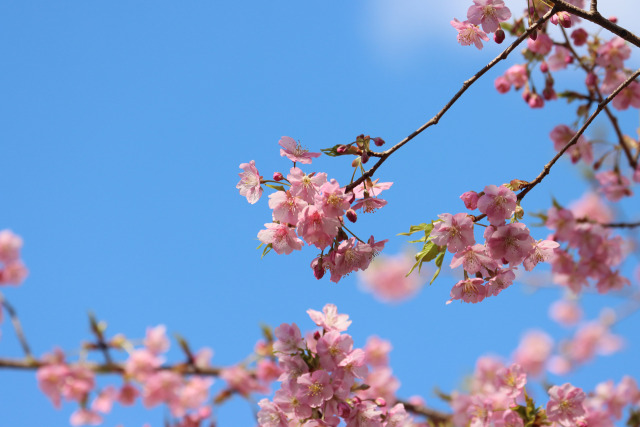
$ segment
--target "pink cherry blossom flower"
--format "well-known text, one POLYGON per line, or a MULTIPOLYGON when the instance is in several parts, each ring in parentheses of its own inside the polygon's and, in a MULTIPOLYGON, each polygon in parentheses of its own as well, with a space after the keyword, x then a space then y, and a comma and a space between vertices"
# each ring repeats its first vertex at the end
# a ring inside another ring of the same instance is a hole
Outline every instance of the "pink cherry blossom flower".
POLYGON ((297 232, 308 244, 313 245, 322 250, 331 244, 334 238, 337 234, 340 223, 338 219, 334 217, 327 217, 324 213, 314 206, 310 205, 303 209, 299 217, 297 225, 297 232))
POLYGON ((319 192, 322 185, 327 182, 327 177, 326 173, 314 173, 307 175, 300 169, 294 166, 286 177, 291 184, 290 191, 292 195, 300 198, 310 204, 315 203, 315 195, 319 192))
POLYGON ((413 259, 404 255, 391 257, 382 256, 375 259, 368 268, 359 274, 360 284, 367 290, 371 292, 379 299, 383 301, 396 302, 407 299, 414 295, 421 287, 425 281, 417 274, 406 275, 414 263, 413 259))
POLYGON ((0 261, 6 264, 14 262, 19 260, 20 256, 20 250, 22 246, 23 242, 21 237, 13 233, 12 231, 6 229, 1 231, 0 232, 0 261))
POLYGON ((528 228, 522 223, 513 223, 500 226, 489 236, 486 237, 486 243, 489 253, 493 259, 506 261, 512 266, 520 264, 534 249, 534 239, 530 236, 528 228))
POLYGON ((148 350, 157 355, 169 351, 170 343, 166 335, 166 327, 163 325, 159 325, 154 328, 147 328, 146 335, 143 343, 148 350))
POLYGON ((590 322, 579 328, 568 346, 569 354, 572 360, 581 363, 591 360, 596 353, 605 355, 614 353, 622 348, 623 344, 623 340, 610 332, 609 328, 597 322, 590 322))
POLYGON ((532 330, 525 334, 513 355, 514 362, 518 364, 528 373, 532 375, 537 375, 543 372, 544 367, 551 354, 553 346, 553 341, 551 337, 542 331, 532 330))
POLYGON ((314 408, 319 407, 333 396, 333 389, 331 385, 330 377, 327 371, 321 369, 311 373, 307 373, 300 376, 297 381, 299 388, 296 396, 302 404, 308 405, 314 408))
POLYGON ((608 68, 605 73, 605 77, 602 81, 601 88, 602 93, 607 95, 612 93, 617 87, 625 81, 627 77, 625 73, 617 69, 612 68, 608 68))
POLYGON ((623 62, 631 56, 631 49, 621 37, 614 37, 613 39, 599 47, 597 53, 596 64, 608 68, 620 69, 624 66, 623 62))
POLYGON ((557 242, 550 240, 541 240, 533 244, 533 249, 525 259, 524 258, 523 264, 526 271, 530 271, 540 262, 546 262, 550 260, 553 255, 555 249, 561 246, 557 242))
POLYGON ((370 401, 364 401, 356 404, 351 411, 349 416, 346 420, 346 427, 383 427, 382 418, 383 414, 376 404, 370 401))
POLYGON ((550 52, 553 47, 553 41, 545 32, 539 32, 535 41, 531 39, 532 38, 527 39, 527 46, 530 51, 544 56, 550 52))
POLYGON ((0 285, 6 284, 11 285, 19 285, 25 280, 29 273, 22 261, 18 260, 17 261, 13 261, 7 264, 5 264, 4 269, 0 269, 0 285))
POLYGON ((460 280, 452 289, 450 294, 451 298, 446 304, 450 303, 454 300, 461 300, 468 303, 477 303, 482 301, 486 296, 486 288, 483 286, 484 280, 479 278, 469 278, 471 279, 460 280))
POLYGON ((367 197, 356 201, 352 207, 353 211, 362 208, 364 213, 372 213, 379 209, 383 207, 387 204, 387 201, 376 197, 367 197))
POLYGON ((494 86, 499 93, 503 94, 508 93, 511 88, 511 82, 504 76, 500 76, 496 78, 494 82, 494 86))
POLYGON ((487 215, 487 218, 492 225, 502 225, 506 219, 509 219, 516 209, 517 198, 514 192, 503 186, 490 185, 485 187, 484 193, 479 199, 477 205, 478 209, 483 213, 487 215))
POLYGON ((364 348, 366 356, 367 363, 375 367, 388 365, 389 361, 388 355, 392 348, 391 343, 376 336, 370 336, 364 348))
POLYGON ((446 246, 450 253, 455 253, 475 243, 475 239, 473 233, 473 222, 469 215, 462 213, 452 215, 448 213, 438 215, 441 220, 434 223, 434 227, 431 233, 432 242, 440 246, 446 246))
POLYGON ((337 307, 333 304, 326 304, 323 308, 322 313, 311 309, 307 310, 307 313, 315 324, 327 331, 337 331, 341 332, 346 331, 352 322, 347 314, 338 314, 337 307))
POLYGON ((239 167, 245 171, 239 174, 241 179, 235 187, 240 190, 240 195, 245 196, 250 204, 254 204, 259 200, 262 194, 263 190, 261 186, 261 181, 262 177, 260 176, 256 167, 255 166, 255 162, 253 159, 248 163, 242 163, 239 167))
POLYGON ((527 382, 527 377, 519 364, 513 364, 508 367, 504 367, 497 371, 495 382, 499 391, 501 393, 509 398, 514 399, 521 395, 527 382))
POLYGON ((268 388, 258 382, 253 375, 250 374, 245 367, 237 365, 223 369, 220 375, 221 378, 227 382, 229 388, 247 398, 252 393, 256 392, 261 393, 268 393, 268 388))
POLYGON ((264 226, 268 229, 259 231, 257 236, 260 241, 266 245, 271 244, 274 251, 278 254, 289 254, 294 250, 301 250, 303 243, 296 235, 294 229, 285 224, 268 223, 264 226))
POLYGON ((320 188, 321 194, 317 194, 315 197, 315 205, 324 212, 327 216, 336 217, 342 216, 350 206, 347 195, 345 195, 344 190, 341 188, 336 180, 332 179, 331 181, 323 184, 320 188))
POLYGON ((316 347, 317 352, 322 368, 330 371, 334 371, 342 360, 350 353, 353 348, 353 339, 347 334, 342 334, 338 331, 329 331, 322 336, 317 342, 316 347))
POLYGON ((295 196, 289 191, 277 191, 269 195, 269 206, 273 211, 273 219, 282 223, 286 223, 294 225, 297 224, 298 216, 307 204, 307 203, 300 198, 295 196))
POLYGON ((528 81, 528 75, 526 65, 521 64, 517 64, 510 67, 505 73, 505 77, 509 83, 513 84, 516 89, 519 89, 525 86, 528 81))
MULTIPOLYGON (((593 153, 591 145, 584 137, 582 134, 578 138, 576 143, 568 150, 572 163, 577 163, 581 158, 584 162, 589 164, 593 162, 593 153)), ((562 150, 567 144, 577 133, 565 125, 558 125, 550 132, 550 137, 554 143, 554 148, 558 151, 562 150)))
POLYGON ((287 416, 279 407, 279 406, 265 398, 259 401, 258 404, 261 408, 257 415, 259 427, 288 427, 289 425, 287 416))
POLYGON ((622 111, 628 109, 630 105, 635 108, 640 108, 640 84, 634 81, 632 82, 618 93, 613 99, 612 104, 616 109, 622 111))
POLYGON ((487 270, 495 270, 498 266, 494 259, 488 256, 486 252, 486 248, 484 245, 476 244, 477 245, 470 246, 456 253, 453 258, 450 265, 452 269, 456 268, 461 265, 463 265, 465 271, 470 274, 474 275, 479 272, 484 276, 488 274, 487 270))
POLYGON ((450 23, 458 32, 457 40, 461 45, 466 46, 473 44, 477 47, 478 50, 482 49, 483 45, 481 40, 489 41, 487 34, 483 31, 476 25, 472 24, 467 21, 461 22, 454 18, 450 23))
POLYGON ((103 389, 92 403, 91 408, 92 410, 106 414, 110 412, 112 408, 114 401, 118 398, 119 392, 114 386, 108 386, 103 389))
POLYGON ((568 49, 562 46, 556 46, 554 54, 548 56, 546 60, 550 71, 558 71, 566 68, 568 64, 568 61, 572 58, 571 53, 568 49))
POLYGON ((300 163, 305 164, 312 164, 312 158, 316 158, 321 156, 321 153, 313 153, 309 152, 307 148, 302 147, 300 142, 296 142, 292 137, 284 136, 280 139, 279 144, 282 148, 280 150, 280 155, 285 156, 291 161, 300 163))
POLYGON ((577 324, 581 320, 583 313, 579 305, 574 301, 564 300, 560 300, 555 302, 550 306, 549 315, 551 319, 564 326, 571 326, 577 324))
POLYGON ((77 410, 71 415, 70 422, 71 426, 97 425, 102 424, 103 420, 101 416, 95 411, 81 408, 77 410))
POLYGON ((466 208, 470 210, 474 210, 477 208, 477 204, 479 199, 479 194, 474 191, 470 191, 463 193, 460 197, 460 198, 464 203, 466 208))
POLYGON ((508 7, 505 6, 503 0, 473 0, 474 5, 469 8, 467 14, 468 21, 472 24, 478 25, 482 24, 482 28, 486 33, 490 33, 494 32, 500 28, 500 22, 506 21, 511 17, 511 13, 508 7))
POLYGON ((368 193, 370 197, 375 197, 379 195, 383 191, 388 189, 392 186, 393 182, 379 182, 379 179, 377 179, 372 182, 366 180, 353 189, 353 193, 356 198, 365 198, 365 188, 368 193))
POLYGON ((549 228, 555 230, 554 237, 561 241, 565 241, 569 240, 574 231, 576 223, 573 214, 570 210, 551 207, 547 212, 547 218, 545 225, 549 228))
POLYGON ((213 383, 213 379, 194 376, 185 381, 178 391, 178 396, 169 402, 169 407, 173 416, 177 417, 181 417, 185 416, 188 410, 195 410, 205 403, 209 394, 209 390, 213 383))
POLYGON ((163 359, 146 349, 139 349, 131 352, 124 366, 126 375, 139 381, 143 381, 157 369, 161 366, 163 359))
POLYGON ((126 382, 121 388, 118 395, 117 399, 120 404, 124 406, 130 406, 134 404, 136 400, 140 393, 137 388, 130 383, 126 382))
POLYGON ((373 256, 373 250, 368 244, 359 242, 354 237, 341 242, 338 247, 330 252, 330 258, 329 269, 331 273, 330 280, 336 283, 344 276, 349 274, 354 271, 365 270, 369 265, 373 256))
POLYGON ((505 289, 511 286, 515 279, 515 275, 514 271, 515 267, 508 267, 510 268, 502 269, 498 268, 495 275, 488 280, 486 285, 487 293, 487 297, 492 296, 496 296, 505 289))
POLYGON ((548 392, 550 399, 546 407, 547 417, 550 421, 554 421, 564 425, 575 425, 576 419, 586 413, 583 403, 586 399, 586 395, 582 389, 575 387, 568 383, 566 383, 559 387, 555 386, 551 387, 548 392))
POLYGON ((304 342, 302 338, 301 333, 298 327, 295 323, 289 324, 284 323, 274 329, 274 334, 277 339, 273 345, 273 350, 277 357, 278 353, 289 354, 297 353, 300 349, 304 348, 304 342))

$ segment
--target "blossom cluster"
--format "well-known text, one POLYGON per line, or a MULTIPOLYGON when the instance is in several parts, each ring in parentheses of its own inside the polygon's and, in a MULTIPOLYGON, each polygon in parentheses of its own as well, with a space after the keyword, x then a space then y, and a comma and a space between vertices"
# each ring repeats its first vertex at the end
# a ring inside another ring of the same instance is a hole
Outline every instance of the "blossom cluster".
POLYGON ((407 426, 412 424, 403 404, 395 402, 395 392, 399 385, 388 366, 389 343, 377 338, 370 339, 365 349, 353 348, 353 338, 345 332, 351 323, 347 315, 338 313, 335 304, 326 304, 322 312, 311 310, 307 311, 312 320, 320 329, 303 337, 296 323, 283 324, 274 330, 277 340, 273 345, 273 351, 282 370, 281 384, 272 401, 264 399, 259 402, 261 409, 257 416, 260 427, 288 427, 292 426, 317 427, 338 426, 342 420, 348 427, 376 427, 407 426))
MULTIPOLYGON (((115 365, 111 362, 106 365, 122 376, 122 385, 109 385, 99 388, 95 378, 95 366, 87 362, 67 362, 64 353, 58 349, 42 358, 43 364, 37 371, 36 375, 40 389, 52 402, 59 409, 63 400, 75 402, 80 406, 71 416, 70 421, 72 426, 89 425, 100 425, 103 421, 103 415, 110 413, 115 402, 125 406, 131 406, 140 400, 147 409, 164 403, 176 420, 171 427, 196 427, 211 416, 211 406, 206 403, 209 397, 209 390, 213 383, 213 379, 198 375, 186 376, 179 366, 172 369, 163 366, 164 360, 163 354, 167 352, 170 344, 163 324, 153 328, 148 328, 142 346, 134 348, 131 342, 121 335, 116 336, 108 342, 103 350, 127 350, 128 356, 123 362, 115 365)), ((208 368, 212 352, 205 348, 195 354, 184 368, 190 368, 196 371, 208 368)), ((98 346, 90 344, 85 350, 91 349, 95 350, 98 346)))
POLYGON ((564 208, 558 204, 550 208, 544 217, 546 226, 554 231, 551 238, 562 245, 555 250, 550 260, 554 282, 567 287, 575 294, 579 293, 593 281, 599 293, 606 293, 614 290, 618 290, 630 285, 630 281, 620 274, 620 267, 625 255, 625 240, 620 236, 614 234, 610 228, 602 226, 599 222, 605 222, 611 218, 597 196, 593 195, 584 200, 591 206, 583 204, 572 210, 564 208), (575 211, 581 215, 576 217, 575 211))
POLYGON ((440 219, 434 222, 428 240, 454 255, 450 264, 451 269, 462 266, 465 278, 454 285, 449 302, 456 300, 473 303, 477 303, 490 296, 495 296, 514 283, 516 269, 523 264, 525 271, 531 271, 538 263, 548 261, 559 244, 551 240, 534 240, 525 224, 517 222, 522 216, 522 212, 518 205, 516 194, 506 186, 488 185, 480 194, 470 190, 460 197, 469 211, 477 209, 485 215, 490 225, 486 226, 483 236, 485 240, 484 244, 476 243, 474 232, 475 218, 466 213, 451 214, 447 213, 439 215, 440 219))
MULTIPOLYGON (((265 224, 266 228, 258 233, 258 238, 265 246, 265 253, 272 249, 278 254, 289 254, 295 250, 300 250, 305 243, 322 251, 311 263, 315 277, 320 280, 328 270, 331 281, 337 282, 344 276, 352 272, 366 269, 371 261, 384 247, 387 240, 376 242, 372 235, 366 242, 360 239, 345 226, 345 218, 352 222, 357 222, 357 210, 370 213, 386 205, 386 201, 379 197, 380 193, 390 187, 392 183, 382 183, 368 179, 348 192, 334 179, 328 179, 325 172, 304 173, 296 164, 311 164, 313 158, 318 157, 321 153, 311 153, 286 135, 280 139, 281 155, 294 162, 286 179, 281 172, 274 173, 273 180, 265 180, 259 173, 253 161, 239 165, 245 171, 239 174, 241 179, 237 187, 250 203, 256 203, 263 191, 262 185, 278 190, 269 195, 269 206, 272 210, 272 222, 265 224)), ((385 142, 381 139, 360 135, 353 144, 337 146, 334 155, 354 154, 358 157, 353 162, 356 170, 366 161, 370 140, 379 145, 385 142)))
POLYGON ((494 33, 494 41, 501 43, 505 37, 504 31, 500 28, 500 23, 507 21, 511 16, 510 8, 506 7, 503 0, 473 0, 473 5, 468 8, 467 15, 467 20, 461 22, 455 18, 450 24, 458 31, 457 39, 460 44, 464 46, 473 44, 480 50, 483 46, 482 41, 490 41, 486 33, 494 33))
POLYGON ((598 427, 612 427, 616 421, 621 419, 623 410, 628 406, 637 407, 640 402, 640 394, 636 381, 626 375, 617 386, 611 381, 598 384, 593 392, 588 394, 583 390, 568 383, 551 386, 548 390, 549 399, 544 408, 536 406, 526 390, 527 374, 519 364, 506 365, 500 360, 490 357, 483 357, 478 360, 472 379, 469 393, 454 392, 451 396, 451 406, 453 410, 453 425, 512 427, 521 427, 525 425, 550 425, 556 427, 581 426, 598 427))
POLYGON ((7 285, 20 285, 29 273, 21 259, 20 253, 23 243, 21 237, 8 230, 2 230, 0 233, 0 286, 7 285))

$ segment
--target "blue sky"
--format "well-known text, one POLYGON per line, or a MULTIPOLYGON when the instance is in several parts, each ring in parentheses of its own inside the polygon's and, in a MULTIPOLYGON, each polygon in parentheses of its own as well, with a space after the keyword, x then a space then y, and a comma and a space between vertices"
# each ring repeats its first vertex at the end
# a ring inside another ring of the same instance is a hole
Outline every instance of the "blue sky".
MULTIPOLYGON (((532 293, 520 285, 479 305, 445 304, 455 278, 446 275, 406 304, 388 306, 361 292, 352 276, 337 284, 313 279, 309 264, 315 253, 307 249, 289 256, 271 254, 261 261, 255 235, 271 217, 265 200, 252 207, 237 192, 238 164, 254 159, 262 175, 288 170, 291 164, 279 155, 278 139, 285 134, 300 140, 313 151, 351 140, 361 132, 397 142, 435 114, 467 78, 499 52, 494 46, 482 51, 458 46, 449 19, 466 14, 467 2, 428 8, 416 1, 293 2, 174 2, 166 1, 56 2, 7 0, 0 5, 0 48, 5 62, 0 72, 0 144, 5 182, 1 228, 10 228, 25 238, 23 256, 31 275, 21 288, 2 290, 18 309, 34 352, 39 355, 59 346, 73 354, 89 338, 87 312, 92 311, 109 323, 109 332, 141 338, 147 326, 165 323, 170 332, 185 335, 194 348, 212 346, 215 365, 230 365, 248 356, 260 334, 259 324, 298 323, 304 330, 312 327, 305 310, 333 302, 353 319, 351 331, 358 346, 374 333, 393 342, 392 365, 402 384, 399 395, 421 394, 435 406, 434 387, 447 391, 459 386, 479 356, 489 352, 508 357, 525 329, 543 327, 559 338, 566 334, 546 318, 547 305, 561 294, 557 289, 532 293)), ((542 110, 529 110, 518 94, 498 95, 492 80, 519 59, 514 57, 482 78, 441 121, 387 161, 376 176, 396 184, 386 193, 389 205, 370 217, 361 217, 355 228, 361 234, 390 239, 388 253, 404 251, 407 239, 395 235, 444 212, 461 212, 460 193, 517 178, 533 179, 554 153, 548 133, 555 124, 572 122, 574 108, 557 102, 542 110)), ((5 425, 66 425, 74 406, 68 403, 58 412, 38 390, 33 373, 0 371, 0 407, 5 425)), ((629 339, 624 353, 599 360, 568 379, 584 387, 628 373, 639 379, 637 314, 616 329, 629 339)), ((578 197, 585 187, 578 171, 562 161, 549 177, 524 200, 525 211, 544 210, 551 195, 566 203, 578 197)), ((103 425, 162 426, 163 410, 137 407, 114 410, 103 425)), ((252 410, 244 401, 234 400, 217 411, 220 425, 253 426, 252 410)), ((350 179, 349 160, 322 158, 312 165, 344 184, 350 179)), ((16 340, 5 321, 0 342, 1 356, 21 356, 16 340)), ((587 312, 593 318, 604 304, 618 304, 620 299, 586 296, 587 312)), ((622 115, 628 134, 637 128, 637 111, 622 115)), ((637 212, 637 201, 626 204, 627 213, 637 212)), ((537 228, 536 237, 543 238, 548 231, 537 228)), ((569 72, 557 82, 571 82, 569 72)))

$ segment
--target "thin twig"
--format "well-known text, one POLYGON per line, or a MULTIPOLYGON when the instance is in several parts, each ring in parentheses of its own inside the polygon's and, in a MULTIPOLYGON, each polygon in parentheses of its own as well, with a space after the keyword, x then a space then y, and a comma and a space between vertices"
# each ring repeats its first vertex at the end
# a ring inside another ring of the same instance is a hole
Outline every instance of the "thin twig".
POLYGON ((581 218, 576 221, 579 223, 590 223, 599 225, 603 227, 610 228, 630 228, 640 227, 640 222, 629 222, 607 223, 602 223, 595 221, 591 220, 588 218, 581 218))
POLYGON ((522 200, 530 190, 534 188, 538 184, 549 174, 552 167, 569 148, 576 144, 579 138, 593 121, 611 100, 627 86, 640 75, 640 69, 638 69, 611 93, 608 97, 598 104, 596 109, 571 139, 553 158, 550 162, 545 165, 541 173, 522 190, 517 196, 518 200, 522 200))
POLYGON ((421 405, 417 405, 404 401, 397 401, 404 406, 406 411, 415 414, 424 416, 430 420, 435 426, 442 425, 447 425, 451 420, 452 415, 446 413, 431 409, 421 405))
POLYGON ((435 116, 401 141, 389 149, 381 153, 375 153, 381 157, 372 167, 356 180, 345 187, 345 192, 351 191, 358 185, 368 178, 372 177, 375 172, 388 157, 410 141, 429 127, 437 124, 442 117, 468 89, 474 83, 488 71, 501 61, 507 58, 512 51, 525 40, 555 13, 557 9, 553 8, 537 21, 500 54, 476 73, 476 74, 464 82, 461 88, 435 116))
POLYGON ((5 307, 11 319, 12 324, 17 337, 19 341, 25 355, 27 359, 34 359, 32 354, 22 327, 20 321, 14 308, 4 297, 0 292, 0 304, 5 307))

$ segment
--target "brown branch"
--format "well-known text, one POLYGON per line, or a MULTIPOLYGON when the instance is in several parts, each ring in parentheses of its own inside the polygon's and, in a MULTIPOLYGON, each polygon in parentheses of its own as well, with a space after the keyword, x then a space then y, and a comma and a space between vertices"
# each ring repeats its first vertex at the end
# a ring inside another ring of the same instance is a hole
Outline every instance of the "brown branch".
POLYGON ((404 405, 406 411, 415 414, 424 416, 430 420, 435 426, 442 425, 448 425, 451 421, 451 414, 446 413, 431 409, 421 405, 415 405, 405 401, 401 400, 397 402, 404 405))
POLYGON ((599 103, 596 109, 566 145, 553 158, 550 162, 545 165, 541 173, 522 190, 517 196, 518 200, 522 200, 530 190, 534 188, 538 184, 549 174, 552 167, 569 148, 576 144, 579 138, 593 121, 611 100, 627 86, 640 75, 640 69, 638 69, 609 95, 606 99, 599 103))
POLYGON ((0 305, 4 306, 8 313, 11 319, 12 324, 17 337, 19 341, 23 351, 27 359, 34 359, 32 354, 22 327, 20 321, 14 308, 4 297, 0 292, 0 305))
POLYGON ((592 220, 588 218, 580 218, 576 220, 579 223, 587 223, 596 224, 608 228, 631 228, 640 227, 640 222, 628 222, 606 223, 602 223, 592 220))
MULTIPOLYGON (((205 376, 219 376, 223 368, 213 367, 196 367, 186 364, 178 364, 174 365, 163 365, 157 369, 177 372, 184 375, 191 375, 195 374, 205 376)), ((0 369, 35 370, 50 363, 45 361, 31 358, 18 359, 8 358, 0 358, 0 369)), ((120 363, 101 364, 93 362, 85 362, 81 363, 71 363, 67 365, 80 365, 89 369, 96 374, 121 374, 125 371, 124 364, 120 363)))
POLYGON ((626 29, 617 25, 601 15, 599 12, 592 10, 586 11, 575 6, 563 0, 547 0, 554 4, 556 11, 565 11, 591 22, 601 27, 606 29, 638 47, 640 47, 640 38, 626 29))
POLYGON ((597 10, 597 0, 591 0, 590 5, 590 12, 595 14, 598 13, 597 10))
POLYGON ((444 115, 467 90, 473 84, 488 71, 501 61, 507 58, 512 51, 525 40, 555 13, 558 9, 554 7, 530 27, 499 55, 481 69, 473 76, 464 82, 461 88, 435 116, 401 141, 389 149, 381 153, 374 153, 381 158, 372 167, 356 180, 345 187, 345 192, 351 191, 365 180, 373 176, 375 172, 389 156, 406 144, 429 127, 437 124, 444 115))

